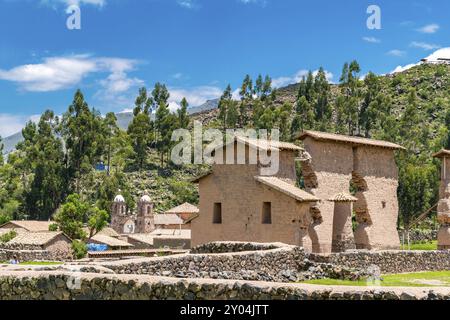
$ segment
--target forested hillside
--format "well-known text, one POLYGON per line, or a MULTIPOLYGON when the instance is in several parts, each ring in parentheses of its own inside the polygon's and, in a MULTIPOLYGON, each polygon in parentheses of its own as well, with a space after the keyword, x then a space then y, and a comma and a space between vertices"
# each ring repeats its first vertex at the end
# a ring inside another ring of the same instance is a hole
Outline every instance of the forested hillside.
POLYGON ((230 85, 219 100, 219 108, 189 116, 187 100, 182 100, 181 109, 172 114, 168 107, 169 92, 166 87, 159 83, 149 92, 143 87, 138 94, 132 120, 126 131, 119 129, 117 117, 112 113, 102 116, 88 105, 81 92, 77 91, 66 113, 60 119, 51 111, 45 112, 38 124, 29 123, 23 131, 24 141, 17 145, 17 151, 9 155, 8 162, 0 167, 0 222, 10 219, 49 219, 71 193, 81 194, 82 199, 101 209, 109 210, 113 196, 121 189, 131 209, 137 196, 146 189, 155 201, 157 212, 185 201, 196 203, 198 197, 196 186, 190 182, 191 178, 207 170, 206 166, 176 166, 168 160, 172 145, 171 136, 175 128, 191 128, 193 120, 201 120, 207 127, 226 128, 279 128, 283 140, 294 141, 297 133, 304 128, 388 140, 405 146, 408 150, 397 154, 400 176, 399 194, 401 215, 401 223, 405 223, 432 206, 438 200, 438 162, 432 159, 431 154, 443 147, 449 147, 450 111, 450 66, 424 64, 394 75, 380 76, 370 73, 361 79, 359 64, 355 61, 345 64, 338 84, 330 84, 323 69, 304 78, 301 83, 276 90, 272 87, 271 78, 259 76, 254 80, 249 76, 245 77, 239 92, 240 100, 234 100, 230 85), (96 171, 95 166, 101 162, 109 166, 110 170, 103 172, 96 171))

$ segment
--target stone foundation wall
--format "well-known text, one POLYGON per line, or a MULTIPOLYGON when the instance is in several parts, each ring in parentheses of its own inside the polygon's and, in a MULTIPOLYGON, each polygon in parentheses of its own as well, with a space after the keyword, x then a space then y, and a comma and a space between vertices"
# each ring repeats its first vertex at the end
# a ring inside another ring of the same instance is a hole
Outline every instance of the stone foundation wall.
POLYGON ((450 270, 450 251, 353 251, 345 253, 335 253, 328 255, 308 254, 302 248, 278 243, 267 244, 238 242, 216 242, 195 247, 190 254, 99 263, 98 265, 109 269, 119 274, 144 274, 156 276, 187 278, 202 278, 246 280, 280 282, 291 282, 309 279, 329 278, 338 279, 357 279, 373 273, 373 265, 377 266, 382 273, 398 273, 428 271, 450 270))
MULTIPOLYGON (((438 230, 426 230, 414 229, 409 232, 410 243, 416 243, 429 242, 437 240, 438 230)), ((399 233, 400 240, 404 239, 405 243, 407 243, 407 232, 404 230, 400 230, 399 233)))
POLYGON ((208 254, 229 253, 238 252, 253 251, 270 250, 278 248, 284 245, 280 244, 279 245, 273 244, 257 243, 235 242, 210 242, 212 243, 203 244, 191 249, 191 254, 208 254))
POLYGON ((73 274, 57 272, 42 272, 34 274, 23 272, 18 272, 14 274, 0 273, 0 300, 145 300, 171 300, 175 299, 192 300, 446 300, 450 299, 450 288, 387 288, 341 287, 315 286, 311 285, 262 283, 238 281, 192 279, 186 280, 141 276, 94 274, 80 274, 75 279, 73 274))
POLYGON ((322 263, 328 263, 350 268, 365 269, 372 265, 378 266, 382 273, 401 273, 427 271, 435 271, 450 270, 450 251, 354 251, 356 252, 336 253, 326 256, 310 254, 309 259, 315 262, 322 263))
POLYGON ((0 249, 0 261, 4 261, 6 262, 12 260, 15 256, 20 262, 31 261, 49 261, 58 260, 49 251, 43 250, 12 250, 0 249))
POLYGON ((193 252, 227 252, 229 253, 188 254, 164 257, 137 259, 102 263, 98 264, 119 274, 144 274, 158 276, 186 278, 201 278, 224 279, 282 282, 292 282, 310 279, 324 278, 347 279, 357 279, 363 275, 360 271, 324 263, 315 263, 308 260, 307 255, 303 248, 278 243, 270 244, 226 242, 222 243, 212 243, 195 248, 193 252), (248 249, 257 250, 253 251, 237 252, 248 249))

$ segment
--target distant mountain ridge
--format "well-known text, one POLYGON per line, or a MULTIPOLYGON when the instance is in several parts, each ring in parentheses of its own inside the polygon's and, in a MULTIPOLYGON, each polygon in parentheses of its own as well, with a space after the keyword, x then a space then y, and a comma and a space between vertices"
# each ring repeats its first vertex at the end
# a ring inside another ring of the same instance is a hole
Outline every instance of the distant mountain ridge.
MULTIPOLYGON (((3 150, 3 154, 8 154, 15 150, 16 145, 23 140, 22 132, 18 132, 10 136, 3 138, 4 149, 3 150)), ((205 103, 201 105, 196 107, 192 107, 188 109, 188 113, 191 115, 200 113, 216 109, 218 107, 219 99, 215 99, 213 100, 209 100, 205 102, 205 103)), ((119 112, 121 113, 116 113, 118 127, 126 131, 133 118, 133 112, 119 112)))

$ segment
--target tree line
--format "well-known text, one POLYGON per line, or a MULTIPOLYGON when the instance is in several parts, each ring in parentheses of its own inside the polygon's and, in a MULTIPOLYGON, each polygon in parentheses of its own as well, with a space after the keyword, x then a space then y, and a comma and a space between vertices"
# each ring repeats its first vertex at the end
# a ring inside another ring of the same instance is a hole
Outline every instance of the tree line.
MULTIPOLYGON (((438 199, 439 162, 431 158, 431 153, 443 147, 450 147, 450 117, 449 92, 441 89, 442 95, 436 96, 435 86, 431 81, 443 82, 448 73, 439 66, 422 68, 417 74, 398 74, 390 77, 378 76, 371 72, 362 77, 360 66, 356 60, 344 64, 338 84, 330 83, 325 70, 321 68, 314 72, 308 72, 297 85, 294 99, 283 99, 279 89, 274 88, 270 76, 257 76, 255 81, 247 74, 236 93, 229 84, 220 97, 215 121, 208 125, 222 129, 233 128, 279 129, 283 141, 295 141, 298 133, 303 130, 316 130, 391 141, 402 145, 408 149, 395 155, 399 168, 399 187, 400 223, 404 225, 433 205, 438 199)), ((170 164, 169 154, 174 143, 171 139, 173 130, 180 128, 189 128, 188 103, 186 99, 182 100, 176 113, 169 110, 169 92, 164 84, 156 83, 151 92, 142 87, 138 93, 133 111, 133 118, 126 131, 119 129, 115 113, 109 113, 102 117, 98 111, 88 106, 81 91, 77 91, 72 102, 62 117, 57 117, 52 110, 45 111, 37 124, 29 122, 22 132, 24 140, 16 146, 17 151, 9 155, 6 163, 0 162, 0 223, 9 219, 49 219, 72 194, 79 194, 81 198, 100 210, 109 211, 116 192, 121 189, 126 199, 130 198, 128 187, 123 183, 125 172, 144 171, 151 165, 162 168, 170 164), (86 181, 93 180, 92 173, 96 164, 104 162, 108 170, 94 188, 85 188, 86 181), (158 153, 158 163, 148 163, 149 153, 158 153)), ((86 214, 83 222, 87 223, 90 214, 86 214)))
POLYGON ((10 154, 6 163, 0 157, 0 224, 12 219, 49 220, 67 199, 74 203, 74 196, 81 196, 80 200, 92 204, 92 208, 84 210, 84 217, 80 222, 87 223, 92 216, 105 216, 97 210, 110 211, 111 201, 120 188, 125 189, 123 194, 130 196, 122 179, 125 171, 143 170, 146 165, 146 159, 151 149, 159 154, 161 167, 169 162, 167 156, 172 144, 171 139, 172 131, 179 128, 187 128, 189 121, 187 110, 188 106, 187 100, 183 98, 180 108, 174 113, 169 110, 169 93, 165 85, 157 83, 149 95, 146 88, 141 88, 135 102, 134 116, 126 132, 118 127, 116 114, 110 112, 103 117, 100 112, 88 106, 81 91, 76 91, 72 102, 65 113, 60 118, 50 109, 43 113, 38 123, 28 122, 22 131, 23 139, 16 147, 16 151, 10 154), (105 163, 106 172, 102 177, 97 189, 88 191, 85 186, 86 180, 93 179, 92 174, 99 163, 105 163))

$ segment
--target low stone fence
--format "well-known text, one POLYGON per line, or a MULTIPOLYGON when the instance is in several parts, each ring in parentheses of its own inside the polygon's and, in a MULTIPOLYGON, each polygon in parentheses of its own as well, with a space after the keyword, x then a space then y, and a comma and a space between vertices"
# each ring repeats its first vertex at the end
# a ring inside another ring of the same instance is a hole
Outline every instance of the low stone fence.
MULTIPOLYGON (((72 273, 62 272, 18 272, 12 273, 0 272, 0 300, 146 300, 262 300, 450 300, 450 288, 393 288, 337 287, 294 284, 287 284, 241 281, 194 279, 175 279, 145 276, 96 274, 80 274, 75 277, 72 273)), ((170 313, 174 311, 169 309, 169 315, 176 316, 170 313)))
POLYGON ((55 255, 50 252, 46 250, 18 250, 0 249, 0 261, 9 261, 15 258, 22 262, 29 261, 55 261, 53 260, 59 261, 59 257, 55 257, 55 255))
POLYGON ((235 242, 212 242, 210 243, 204 244, 191 249, 191 254, 210 254, 227 253, 240 252, 253 251, 272 250, 287 245, 281 244, 259 243, 235 242))
POLYGON ((292 282, 310 279, 324 278, 347 279, 357 279, 364 275, 361 271, 325 263, 316 263, 309 260, 303 248, 277 243, 270 244, 230 243, 215 243, 197 248, 193 251, 207 251, 220 252, 259 248, 255 251, 234 252, 210 254, 188 254, 164 257, 108 262, 97 264, 121 274, 144 274, 158 276, 185 278, 203 278, 247 280, 281 282, 292 282))
POLYGON ((450 251, 353 251, 355 252, 335 253, 327 256, 310 254, 309 259, 315 262, 324 263, 328 263, 344 267, 360 269, 367 268, 372 265, 378 266, 382 273, 401 273, 427 271, 433 271, 450 270, 450 251))
POLYGON ((189 254, 143 259, 137 259, 102 263, 101 265, 112 270, 117 273, 124 274, 145 274, 159 276, 186 278, 240 279, 247 280, 270 281, 293 281, 297 280, 297 272, 304 269, 304 262, 307 256, 302 248, 280 244, 275 246, 275 249, 264 251, 241 252, 218 254, 189 254))
MULTIPOLYGON (((438 230, 428 230, 414 229, 409 231, 409 239, 410 243, 418 243, 431 242, 437 240, 438 230)), ((402 241, 404 238, 404 242, 406 245, 408 237, 407 232, 406 230, 400 230, 399 232, 399 236, 402 241)))

